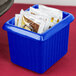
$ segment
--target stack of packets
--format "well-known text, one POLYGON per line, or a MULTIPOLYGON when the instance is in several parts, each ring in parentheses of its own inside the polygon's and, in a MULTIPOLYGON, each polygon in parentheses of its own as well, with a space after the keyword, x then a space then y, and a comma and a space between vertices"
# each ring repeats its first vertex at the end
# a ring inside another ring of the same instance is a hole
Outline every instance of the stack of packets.
POLYGON ((20 14, 16 14, 15 17, 15 25, 19 27, 23 28, 27 30, 35 32, 40 34, 44 32, 56 24, 60 21, 62 20, 62 15, 63 17, 62 11, 57 9, 48 7, 43 5, 39 5, 39 7, 40 8, 36 9, 32 7, 31 6, 29 11, 25 11, 22 9, 21 8, 20 14))

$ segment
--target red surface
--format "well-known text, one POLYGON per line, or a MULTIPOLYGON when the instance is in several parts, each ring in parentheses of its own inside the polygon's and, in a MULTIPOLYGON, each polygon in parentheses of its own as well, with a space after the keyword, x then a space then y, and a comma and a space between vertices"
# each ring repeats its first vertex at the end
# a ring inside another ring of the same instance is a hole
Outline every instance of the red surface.
MULTIPOLYGON (((21 8, 26 9, 30 6, 32 5, 22 4, 14 4, 8 12, 6 13, 1 17, 0 18, 0 76, 76 76, 76 19, 72 22, 70 27, 69 42, 68 53, 61 59, 49 69, 43 74, 38 74, 36 73, 21 67, 16 65, 12 63, 11 63, 10 59, 9 48, 8 43, 7 34, 3 29, 2 31, 2 27, 4 23, 15 15, 15 13, 19 13, 19 12, 21 8)), ((61 10, 69 12, 73 14, 75 18, 76 16, 76 7, 66 6, 51 6, 53 7, 61 9, 61 10)))

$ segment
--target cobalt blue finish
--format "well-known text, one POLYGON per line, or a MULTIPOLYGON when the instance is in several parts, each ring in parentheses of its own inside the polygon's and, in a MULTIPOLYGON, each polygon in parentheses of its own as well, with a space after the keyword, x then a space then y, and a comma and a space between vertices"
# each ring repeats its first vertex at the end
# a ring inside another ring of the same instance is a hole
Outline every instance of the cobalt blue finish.
MULTIPOLYGON (((48 69, 61 58, 67 53, 68 48, 68 44, 69 30, 69 25, 74 19, 73 15, 69 13, 65 12, 63 12, 63 20, 45 32, 41 34, 40 34, 33 32, 27 30, 19 27, 15 26, 15 18, 13 18, 5 23, 3 27, 3 29, 7 31, 9 44, 10 53, 11 61, 16 64, 25 68, 29 69, 38 73, 43 73, 48 69)), ((33 7, 37 9, 38 7, 38 5, 34 5, 33 7)), ((29 10, 28 8, 27 10, 29 10)))

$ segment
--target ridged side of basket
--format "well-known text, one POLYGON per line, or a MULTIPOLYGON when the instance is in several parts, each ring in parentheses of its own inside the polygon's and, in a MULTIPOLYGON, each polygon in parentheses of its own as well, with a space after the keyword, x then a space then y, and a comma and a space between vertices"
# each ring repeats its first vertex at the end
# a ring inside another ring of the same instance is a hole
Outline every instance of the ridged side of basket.
POLYGON ((44 68, 45 66, 44 71, 47 71, 45 70, 49 68, 60 59, 67 53, 68 48, 68 44, 69 30, 69 25, 67 25, 67 26, 55 34, 43 43, 44 51, 43 49, 44 53, 44 58, 43 56, 44 60, 44 68))

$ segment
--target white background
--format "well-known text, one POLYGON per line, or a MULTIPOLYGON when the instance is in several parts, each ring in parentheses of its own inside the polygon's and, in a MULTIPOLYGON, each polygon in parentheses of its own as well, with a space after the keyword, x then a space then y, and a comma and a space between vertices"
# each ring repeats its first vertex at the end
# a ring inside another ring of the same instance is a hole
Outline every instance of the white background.
POLYGON ((76 6, 76 0, 14 0, 15 3, 22 3, 35 4, 45 4, 58 5, 67 5, 76 6))

